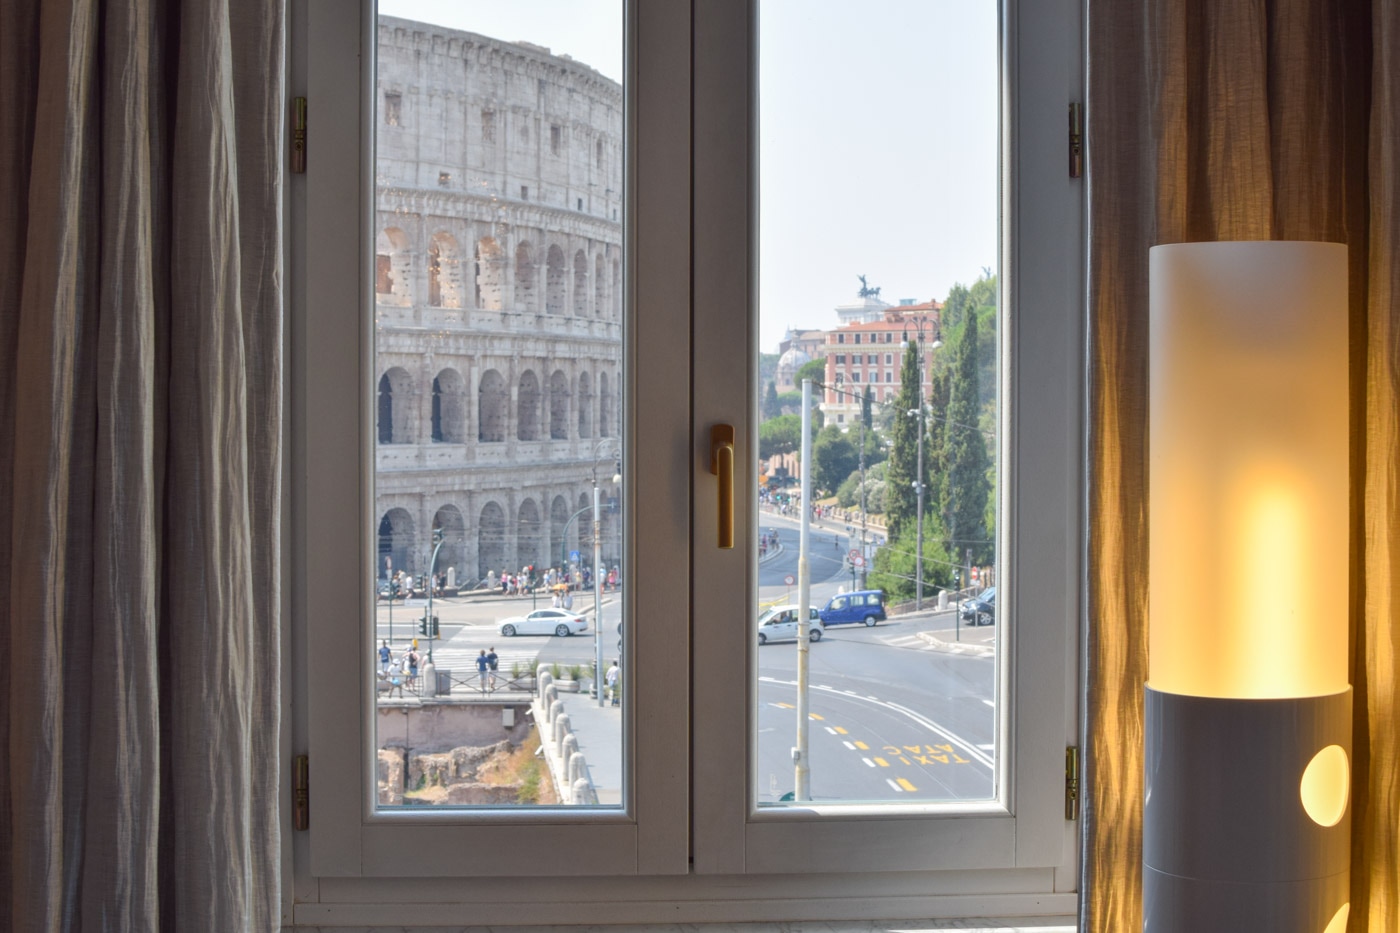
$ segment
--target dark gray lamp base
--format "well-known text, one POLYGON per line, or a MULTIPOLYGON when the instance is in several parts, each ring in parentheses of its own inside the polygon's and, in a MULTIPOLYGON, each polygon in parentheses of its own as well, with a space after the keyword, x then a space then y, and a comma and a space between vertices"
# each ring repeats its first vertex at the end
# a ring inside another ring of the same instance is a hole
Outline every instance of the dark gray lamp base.
POLYGON ((1146 688, 1146 788, 1143 837, 1144 933, 1321 933, 1349 898, 1350 806, 1333 827, 1320 826, 1304 810, 1300 790, 1303 773, 1318 752, 1330 745, 1341 746, 1350 762, 1352 690, 1324 697, 1257 700, 1206 698, 1160 692, 1146 688))

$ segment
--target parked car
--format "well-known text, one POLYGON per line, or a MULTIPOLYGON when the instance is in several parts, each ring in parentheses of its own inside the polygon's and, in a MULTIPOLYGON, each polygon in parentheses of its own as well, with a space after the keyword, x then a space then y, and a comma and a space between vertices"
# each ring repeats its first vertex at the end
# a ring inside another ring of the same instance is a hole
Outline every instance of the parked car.
POLYGON ((887 617, 884 605, 885 593, 881 590, 864 590, 833 596, 820 611, 820 617, 824 625, 830 625, 848 623, 862 623, 867 626, 873 626, 878 622, 885 621, 887 617))
MULTIPOLYGON (((797 640, 799 633, 800 606, 795 605, 779 605, 771 607, 759 616, 757 624, 757 638, 760 646, 772 641, 797 640)), ((810 642, 820 642, 825 632, 817 609, 811 606, 808 636, 810 642)))
POLYGON ((963 601, 960 607, 961 618, 966 622, 976 625, 989 625, 995 622, 995 607, 996 587, 992 586, 986 589, 976 596, 963 601))
POLYGON ((500 622, 500 634, 505 637, 520 635, 553 635, 562 637, 587 631, 588 625, 587 620, 578 614, 562 609, 549 608, 536 610, 524 616, 508 618, 500 622))

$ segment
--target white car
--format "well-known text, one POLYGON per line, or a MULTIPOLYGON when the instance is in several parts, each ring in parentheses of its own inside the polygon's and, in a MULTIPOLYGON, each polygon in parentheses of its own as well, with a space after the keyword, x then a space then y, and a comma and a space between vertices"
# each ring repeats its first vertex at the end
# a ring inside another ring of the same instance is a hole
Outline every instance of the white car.
MULTIPOLYGON (((796 640, 798 637, 799 605, 777 605, 766 610, 759 616, 757 636, 759 645, 763 645, 771 641, 796 640)), ((819 642, 824 634, 824 626, 819 617, 819 609, 811 606, 808 636, 810 642, 819 642)))
POLYGON ((585 618, 568 610, 549 608, 536 610, 522 617, 513 617, 500 621, 500 634, 505 637, 520 635, 553 635, 562 637, 587 631, 588 624, 585 618))

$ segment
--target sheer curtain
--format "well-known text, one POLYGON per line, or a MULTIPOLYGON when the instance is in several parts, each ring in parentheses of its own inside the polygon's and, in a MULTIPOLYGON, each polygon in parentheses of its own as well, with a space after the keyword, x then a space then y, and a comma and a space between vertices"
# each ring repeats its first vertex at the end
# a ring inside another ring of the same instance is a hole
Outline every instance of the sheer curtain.
POLYGON ((0 634, 0 725, 7 748, 0 758, 0 928, 15 930, 269 930, 279 926, 279 533, 282 409, 281 195, 283 11, 277 0, 6 0, 0 7, 0 428, 0 590, 9 605, 0 634))
MULTIPOLYGON (((1400 245, 1400 148, 1395 137, 1400 127, 1400 2, 1323 0, 1089 0, 1090 328, 1090 562, 1087 673, 1083 929, 1097 933, 1123 933, 1141 928, 1142 691, 1146 672, 1146 464, 1147 256, 1154 244, 1219 239, 1313 239, 1347 243, 1350 247, 1353 363, 1353 537, 1349 580, 1340 568, 1316 568, 1335 575, 1338 604, 1311 608, 1317 621, 1352 639, 1356 695, 1352 931, 1383 933, 1400 929, 1400 779, 1398 775, 1396 650, 1400 624, 1395 588, 1400 562, 1400 421, 1400 271, 1395 254, 1400 245), (1351 612, 1340 610, 1349 587, 1351 612)), ((1209 598, 1209 581, 1199 581, 1203 600, 1209 598)))

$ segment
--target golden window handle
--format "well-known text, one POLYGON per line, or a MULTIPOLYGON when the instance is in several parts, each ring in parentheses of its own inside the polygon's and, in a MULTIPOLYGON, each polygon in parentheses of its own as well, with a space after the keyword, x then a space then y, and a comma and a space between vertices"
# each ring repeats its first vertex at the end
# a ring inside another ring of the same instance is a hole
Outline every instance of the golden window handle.
POLYGON ((735 432, 732 425, 718 424, 711 427, 710 472, 718 477, 718 548, 731 550, 734 546, 734 500, 733 489, 735 432))

